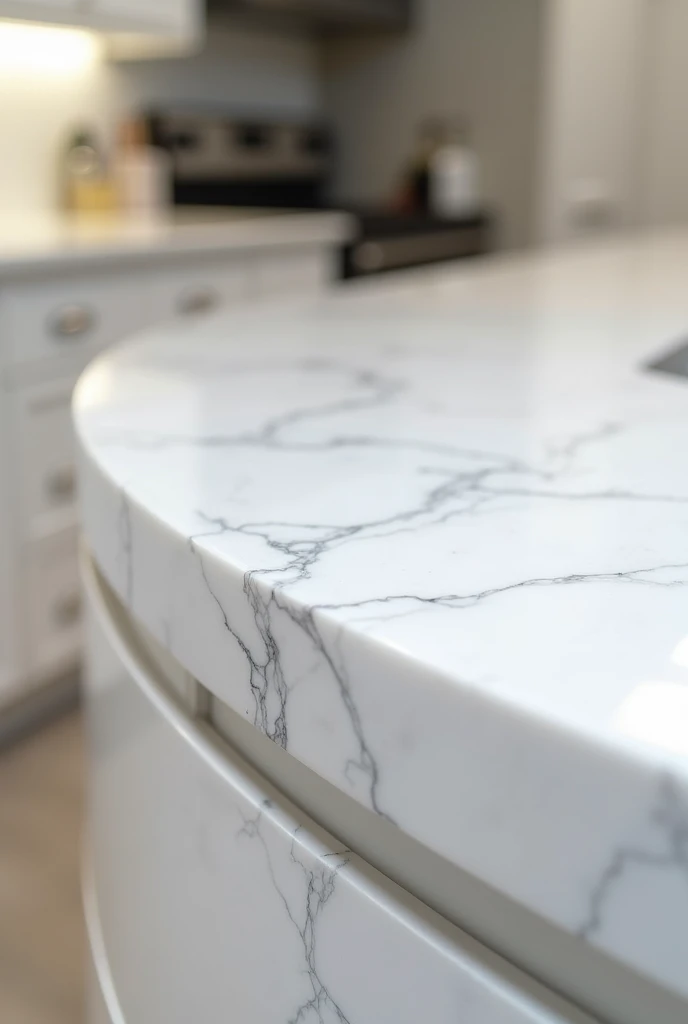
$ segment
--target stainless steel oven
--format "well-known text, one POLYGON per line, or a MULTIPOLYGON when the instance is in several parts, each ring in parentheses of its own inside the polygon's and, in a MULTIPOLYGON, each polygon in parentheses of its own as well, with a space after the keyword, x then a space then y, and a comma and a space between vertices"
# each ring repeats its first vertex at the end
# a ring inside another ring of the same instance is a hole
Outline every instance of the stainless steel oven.
MULTIPOLYGON (((182 107, 149 113, 149 125, 152 141, 168 150, 172 158, 174 202, 179 205, 211 205, 297 209, 342 208, 342 204, 332 204, 327 196, 337 151, 327 125, 318 121, 294 121, 243 117, 211 110, 200 110, 182 107)), ((448 260, 479 256, 491 250, 494 239, 493 217, 486 211, 452 221, 421 215, 407 215, 383 209, 359 208, 343 205, 354 217, 358 228, 351 243, 343 247, 340 254, 340 276, 347 279, 448 260)))

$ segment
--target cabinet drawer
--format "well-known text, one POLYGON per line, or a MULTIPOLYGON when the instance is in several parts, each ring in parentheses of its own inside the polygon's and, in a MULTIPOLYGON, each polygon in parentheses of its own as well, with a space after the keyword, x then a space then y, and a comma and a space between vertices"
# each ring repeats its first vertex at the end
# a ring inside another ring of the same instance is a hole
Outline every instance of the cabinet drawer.
POLYGON ((25 548, 25 572, 26 600, 25 611, 26 633, 25 637, 27 672, 33 678, 41 678, 64 670, 77 661, 81 647, 81 601, 77 553, 77 530, 72 528, 34 542, 25 548))
POLYGON ((146 276, 142 279, 140 274, 110 272, 96 275, 76 274, 72 276, 11 283, 0 291, 0 325, 4 349, 3 358, 14 365, 34 360, 75 354, 82 350, 85 354, 112 343, 152 321, 146 276))
POLYGON ((210 312, 223 306, 246 298, 249 291, 249 271, 245 259, 235 257, 230 259, 207 259, 195 260, 193 264, 186 263, 168 267, 158 272, 153 289, 153 299, 156 318, 160 320, 178 316, 191 317, 210 312))
POLYGON ((74 461, 73 438, 70 404, 74 382, 72 378, 20 390, 14 397, 17 450, 17 472, 20 498, 21 526, 25 534, 40 535, 52 531, 75 515, 76 483, 74 461))
POLYGON ((333 278, 333 255, 328 249, 319 248, 292 251, 286 250, 258 257, 255 272, 254 293, 259 295, 302 294, 312 294, 324 290, 333 278))

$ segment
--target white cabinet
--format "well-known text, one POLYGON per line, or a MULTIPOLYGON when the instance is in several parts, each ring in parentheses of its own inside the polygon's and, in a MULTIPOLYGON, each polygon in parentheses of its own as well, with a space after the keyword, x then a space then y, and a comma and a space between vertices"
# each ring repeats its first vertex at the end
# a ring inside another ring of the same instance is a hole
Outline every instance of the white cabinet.
POLYGON ((97 0, 89 0, 88 16, 94 27, 109 31, 112 51, 115 56, 132 57, 154 55, 157 49, 162 53, 171 50, 191 48, 201 38, 203 22, 201 0, 97 0))
POLYGON ((15 364, 47 359, 60 360, 65 356, 89 358, 102 348, 150 321, 149 274, 138 275, 129 271, 113 270, 95 273, 59 274, 43 279, 20 281, 0 293, 0 331, 4 339, 6 359, 15 364))
POLYGON ((277 294, 311 294, 326 287, 333 277, 334 263, 329 245, 318 243, 273 248, 155 256, 127 264, 125 258, 100 268, 43 271, 0 282, 0 710, 78 663, 81 639, 75 548, 76 501, 75 470, 71 416, 71 394, 80 370, 105 347, 156 323, 176 317, 203 316, 224 305, 277 294))
POLYGON ((17 506, 19 510, 19 532, 23 542, 37 539, 76 523, 76 476, 74 466, 73 433, 71 418, 71 396, 74 382, 72 376, 58 380, 26 387, 17 391, 13 397, 15 438, 16 470, 12 475, 17 506))
POLYGON ((0 17, 21 18, 28 20, 48 21, 57 16, 62 21, 65 15, 76 18, 79 7, 79 0, 1 0, 0 5, 0 17))
POLYGON ((189 49, 201 38, 203 23, 203 9, 201 0, 0 0, 0 19, 4 18, 72 26, 89 29, 106 34, 110 41, 112 53, 116 56, 143 56, 189 49))
POLYGON ((23 550, 23 562, 25 570, 25 621, 27 625, 23 638, 25 643, 24 660, 27 676, 32 681, 38 682, 52 673, 61 674, 77 666, 81 652, 81 602, 77 566, 77 529, 73 527, 26 546, 23 550))
POLYGON ((247 262, 239 257, 206 257, 196 260, 191 266, 185 260, 181 265, 174 264, 160 270, 154 285, 152 295, 158 319, 166 319, 176 316, 195 316, 210 312, 223 306, 245 300, 250 294, 252 276, 247 262))
POLYGON ((14 455, 10 433, 12 420, 8 399, 0 383, 0 707, 11 695, 17 679, 17 634, 16 619, 17 615, 15 579, 14 510, 11 488, 3 482, 8 481, 14 455))
MULTIPOLYGON (((642 106, 641 140, 637 149, 641 183, 640 209, 642 223, 650 225, 672 225, 688 223, 688 120, 685 115, 685 99, 688 86, 688 4, 683 0, 663 0, 648 4, 646 28, 643 38, 645 53, 645 100, 642 106)), ((637 115, 637 102, 633 109, 637 115)))
POLYGON ((111 19, 112 23, 122 23, 169 27, 183 25, 188 15, 188 0, 133 0, 91 0, 92 9, 101 17, 111 19))
POLYGON ((624 229, 637 221, 636 185, 643 175, 638 166, 642 149, 647 149, 644 56, 643 51, 652 29, 645 22, 647 7, 663 7, 651 0, 550 0, 544 21, 543 44, 545 54, 543 123, 540 130, 538 192, 539 236, 545 244, 558 244, 577 238, 624 229))
POLYGON ((0 9, 6 7, 12 10, 25 11, 27 18, 38 17, 42 18, 49 14, 61 11, 66 12, 70 11, 75 12, 79 6, 78 0, 11 0, 6 4, 0 5, 0 9))

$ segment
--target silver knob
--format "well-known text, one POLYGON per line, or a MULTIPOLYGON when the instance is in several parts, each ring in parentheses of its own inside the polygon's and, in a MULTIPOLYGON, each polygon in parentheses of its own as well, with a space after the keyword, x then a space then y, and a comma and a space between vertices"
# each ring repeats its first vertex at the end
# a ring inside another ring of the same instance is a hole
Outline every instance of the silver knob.
POLYGON ((50 500, 55 503, 66 503, 74 498, 76 490, 76 476, 73 467, 63 467, 48 476, 45 481, 45 490, 50 500))
POLYGON ((56 624, 60 629, 66 629, 72 627, 79 621, 81 613, 81 599, 79 594, 64 595, 56 601, 53 608, 53 617, 56 624))
POLYGON ((51 317, 50 326, 51 332, 60 339, 75 339, 84 335, 93 329, 97 320, 95 312, 89 307, 76 304, 63 306, 51 317))
POLYGON ((178 306, 178 312, 182 315, 196 315, 207 312, 219 305, 220 298, 217 292, 210 288, 196 291, 188 292, 179 299, 178 306))

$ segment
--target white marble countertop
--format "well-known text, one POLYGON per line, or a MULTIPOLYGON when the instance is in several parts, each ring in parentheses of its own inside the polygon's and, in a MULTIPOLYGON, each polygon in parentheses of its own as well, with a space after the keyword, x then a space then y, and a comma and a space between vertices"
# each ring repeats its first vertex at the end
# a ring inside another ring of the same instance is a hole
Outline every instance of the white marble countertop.
POLYGON ((546 257, 504 259, 481 267, 449 267, 346 290, 317 301, 284 303, 163 328, 101 356, 82 377, 75 400, 85 532, 100 568, 130 609, 203 684, 315 771, 452 862, 547 920, 677 993, 688 994, 688 535, 688 381, 643 369, 644 363, 688 337, 688 236, 675 235, 546 257))
POLYGON ((338 244, 350 236, 353 229, 352 219, 345 213, 312 211, 302 212, 222 207, 196 207, 153 214, 124 216, 115 214, 68 216, 56 214, 33 215, 26 211, 0 214, 0 278, 54 268, 107 263, 116 260, 206 253, 320 243, 338 244))

